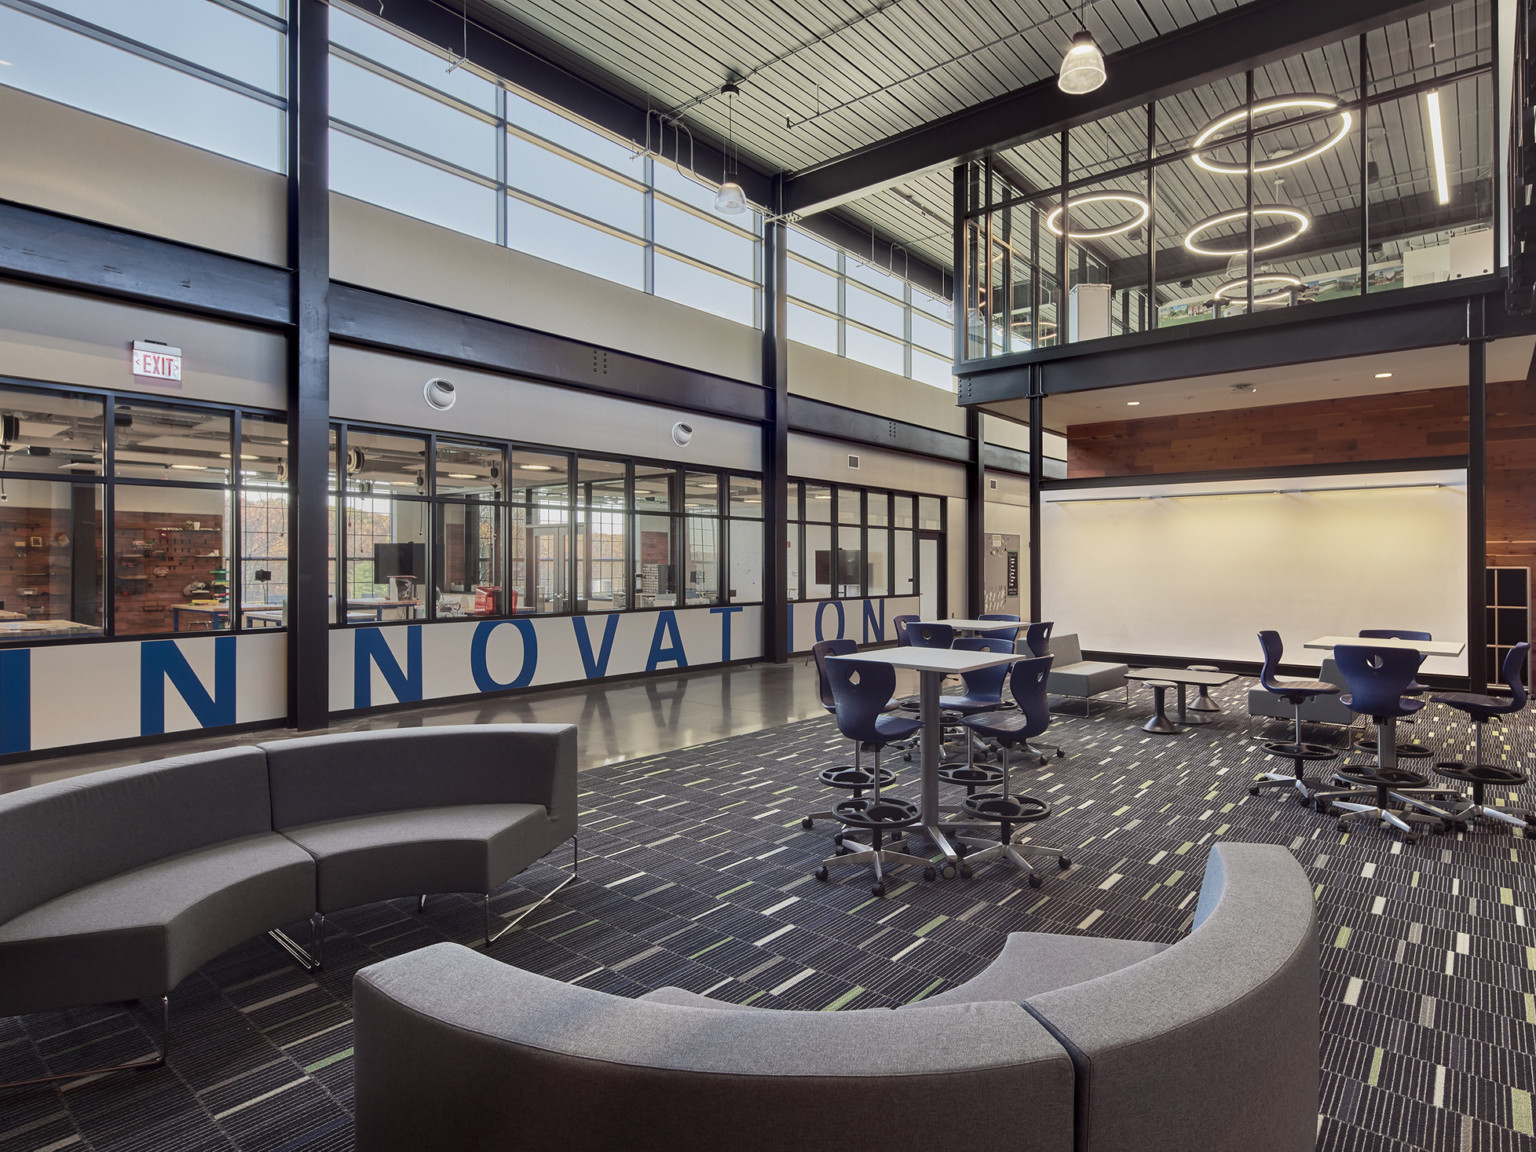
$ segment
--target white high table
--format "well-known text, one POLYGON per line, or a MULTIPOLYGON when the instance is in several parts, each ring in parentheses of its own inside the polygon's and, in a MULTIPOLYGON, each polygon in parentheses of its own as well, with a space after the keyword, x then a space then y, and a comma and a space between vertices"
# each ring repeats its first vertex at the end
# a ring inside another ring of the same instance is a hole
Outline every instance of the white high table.
POLYGON ((1370 638, 1354 636, 1324 636, 1306 642, 1304 648, 1330 650, 1341 645, 1351 645, 1412 650, 1425 656, 1454 657, 1461 655, 1465 649, 1465 643, 1460 641, 1421 641, 1384 638, 1370 638))
POLYGON ((919 626, 943 625, 962 633, 977 634, 1009 629, 1026 630, 1032 622, 1024 621, 1006 621, 957 618, 916 621, 919 626))
POLYGON ((946 857, 941 872, 947 879, 957 874, 960 858, 943 831, 938 793, 941 735, 939 698, 941 681, 945 676, 1013 663, 1023 657, 1011 654, 998 654, 938 648, 898 647, 834 657, 829 659, 882 663, 920 672, 920 719, 922 723, 921 762, 920 828, 946 857))

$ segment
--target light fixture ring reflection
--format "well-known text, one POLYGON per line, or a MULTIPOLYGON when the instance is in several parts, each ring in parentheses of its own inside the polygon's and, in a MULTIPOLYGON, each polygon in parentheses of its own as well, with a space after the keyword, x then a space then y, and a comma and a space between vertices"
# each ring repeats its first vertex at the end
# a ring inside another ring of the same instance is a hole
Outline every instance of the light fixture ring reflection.
MULTIPOLYGON (((1234 123, 1270 112, 1291 108, 1339 112, 1340 126, 1330 137, 1308 150, 1299 151, 1252 167, 1254 173, 1271 172, 1299 164, 1320 155, 1338 145, 1353 127, 1353 114, 1340 108, 1340 101, 1335 97, 1319 93, 1295 93, 1257 101, 1221 115, 1206 124, 1193 139, 1190 146, 1196 150, 1188 157, 1191 163, 1210 172, 1229 175, 1246 175, 1250 168, 1245 164, 1226 164, 1207 158, 1200 149, 1216 135, 1234 123)), ((1280 124, 1259 131, 1271 131, 1286 125, 1280 124)))
MULTIPOLYGON (((1067 199, 1065 207, 1068 211, 1081 205, 1105 202, 1125 203, 1133 206, 1140 214, 1128 222, 1112 228, 1069 232, 1068 239, 1097 239, 1125 233, 1147 222, 1150 218, 1152 209, 1149 200, 1137 193, 1126 190, 1109 190, 1067 199)), ((1057 236, 1061 236, 1060 219, 1063 209, 1063 205, 1058 205, 1047 216, 1045 222, 1047 228, 1057 236)))
MULTIPOLYGON (((1256 274, 1252 279, 1256 292, 1252 302, 1255 306, 1289 302, 1293 290, 1304 287, 1304 281, 1291 274, 1269 272, 1256 274), (1259 283, 1279 285, 1279 289, 1269 289, 1262 295, 1256 293, 1259 283)), ((1211 299, 1234 303, 1246 303, 1248 278, 1238 278, 1222 284, 1216 288, 1211 299), (1242 295, 1233 294, 1236 289, 1242 289, 1242 295)))
MULTIPOLYGON (((1215 226, 1232 220, 1246 219, 1249 213, 1242 208, 1209 217, 1195 224, 1185 235, 1182 242, 1185 249, 1195 254, 1214 257, 1228 257, 1247 254, 1246 235, 1234 238, 1245 242, 1235 247, 1218 248, 1199 245, 1194 238, 1215 226)), ((1289 205, 1255 205, 1252 210, 1252 216, 1283 216, 1295 221, 1296 229, 1292 234, 1264 244, 1255 245, 1251 252, 1257 253, 1270 250, 1293 242, 1309 229, 1312 223, 1310 215, 1302 210, 1289 205)))

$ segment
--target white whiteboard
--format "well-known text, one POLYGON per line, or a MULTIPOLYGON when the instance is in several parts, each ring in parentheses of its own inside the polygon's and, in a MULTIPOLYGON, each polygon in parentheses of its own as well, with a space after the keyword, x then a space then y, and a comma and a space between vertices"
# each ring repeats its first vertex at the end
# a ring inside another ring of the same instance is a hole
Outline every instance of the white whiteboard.
MULTIPOLYGON (((1276 628, 1285 641, 1285 663, 1318 665, 1327 653, 1302 647, 1307 640, 1326 635, 1355 635, 1362 627, 1425 630, 1439 640, 1466 640, 1466 479, 1464 470, 1052 490, 1042 496, 1042 607, 1058 634, 1076 632, 1084 649, 1157 655, 1187 663, 1201 658, 1259 661, 1258 630, 1276 628)), ((1429 659, 1424 672, 1465 675, 1466 656, 1429 659)))

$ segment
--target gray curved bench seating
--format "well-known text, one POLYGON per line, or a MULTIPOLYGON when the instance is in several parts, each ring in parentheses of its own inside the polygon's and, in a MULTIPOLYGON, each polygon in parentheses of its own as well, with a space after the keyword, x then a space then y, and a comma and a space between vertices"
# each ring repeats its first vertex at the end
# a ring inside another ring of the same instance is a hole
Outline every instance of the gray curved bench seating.
POLYGON ((272 826, 312 855, 318 872, 314 908, 320 916, 348 907, 423 893, 481 892, 488 943, 491 939, 487 895, 577 833, 576 729, 569 725, 445 725, 299 738, 263 744, 272 788, 272 826))
POLYGON ((365 968, 354 979, 358 1152, 393 1152, 438 1144, 464 1150, 552 1147, 581 1152, 603 1149, 847 1149, 850 1116, 869 1116, 904 1145, 950 1144, 970 1124, 1013 1147, 1105 1152, 1307 1152, 1314 1148, 1318 1100, 1318 953, 1311 883, 1288 851, 1275 845, 1225 844, 1211 851, 1191 933, 1173 945, 1024 933, 1012 934, 1000 958, 968 983, 901 1010, 800 1013, 733 1006, 670 987, 631 1001, 532 976, 452 945, 438 945, 365 968))
POLYGON ((169 992, 185 977, 224 951, 267 931, 306 967, 318 963, 277 929, 308 918, 317 931, 324 912, 393 897, 435 892, 490 892, 576 833, 576 729, 568 725, 481 725, 314 737, 189 755, 89 774, 0 796, 0 1016, 150 999, 161 1000, 162 1048, 154 1058, 115 1067, 142 1067, 163 1063, 169 992))
POLYGON ((559 1149, 563 1152, 665 1149, 671 1152, 847 1152, 861 1129, 911 1149, 951 1147, 967 1101, 986 1101, 983 1124, 1022 1152, 1070 1152, 1073 1100, 1071 1062, 1048 1032, 1015 1003, 946 1005, 900 1013, 878 1010, 817 1013, 713 1011, 621 998, 527 973, 455 944, 438 944, 362 969, 354 979, 356 1149, 360 1152, 414 1152, 431 1147, 456 1150, 559 1149))

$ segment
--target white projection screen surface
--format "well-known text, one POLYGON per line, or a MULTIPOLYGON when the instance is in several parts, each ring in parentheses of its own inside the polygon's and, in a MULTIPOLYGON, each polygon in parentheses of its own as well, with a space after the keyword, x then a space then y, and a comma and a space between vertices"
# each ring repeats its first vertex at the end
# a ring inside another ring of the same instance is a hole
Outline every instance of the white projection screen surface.
MULTIPOLYGON (((1302 645, 1324 635, 1355 635, 1363 628, 1398 628, 1430 632, 1436 640, 1466 640, 1466 479, 1464 470, 1049 490, 1042 495, 1042 611, 1058 633, 1078 633, 1083 649, 1162 656, 1186 662, 1206 658, 1259 661, 1258 631, 1269 627, 1281 632, 1287 664, 1318 665, 1327 653, 1302 645)), ((1466 674, 1464 657, 1428 659, 1425 673, 1466 674)))

